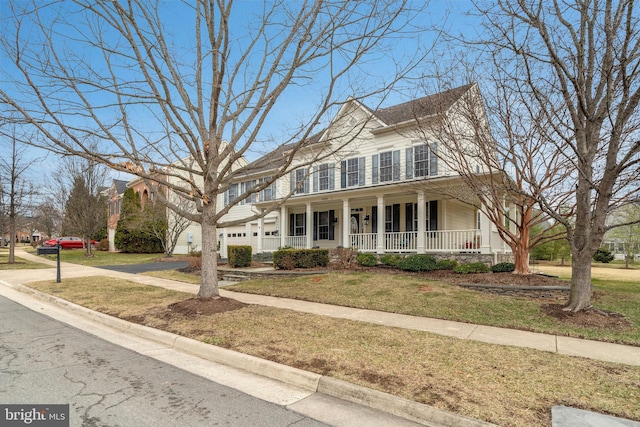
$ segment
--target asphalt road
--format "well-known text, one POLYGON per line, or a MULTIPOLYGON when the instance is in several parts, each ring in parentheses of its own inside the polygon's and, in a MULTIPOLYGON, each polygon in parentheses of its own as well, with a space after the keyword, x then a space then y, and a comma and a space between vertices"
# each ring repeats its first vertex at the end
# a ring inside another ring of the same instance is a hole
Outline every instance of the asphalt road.
POLYGON ((309 427, 326 425, 281 406, 264 401, 105 341, 31 310, 0 296, 0 404, 70 404, 70 426, 239 426, 284 426, 309 427))
POLYGON ((151 271, 174 270, 180 268, 184 268, 188 266, 188 261, 172 261, 170 262, 157 262, 142 264, 121 265, 107 266, 97 266, 97 268, 107 269, 108 270, 136 274, 151 271))

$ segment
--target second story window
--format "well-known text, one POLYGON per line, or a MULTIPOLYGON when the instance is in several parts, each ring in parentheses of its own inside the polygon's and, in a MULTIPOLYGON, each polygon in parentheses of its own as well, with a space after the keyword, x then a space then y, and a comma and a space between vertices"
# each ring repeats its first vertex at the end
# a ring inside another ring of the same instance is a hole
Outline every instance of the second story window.
POLYGON ((236 183, 230 185, 228 190, 224 192, 224 206, 226 206, 236 200, 239 194, 238 191, 238 184, 236 183))
MULTIPOLYGON (((250 181, 246 181, 241 183, 241 191, 244 195, 245 192, 251 191, 252 188, 256 186, 256 180, 252 180, 250 181)), ((253 193, 248 195, 245 199, 243 199, 241 203, 243 204, 247 204, 254 203, 256 200, 256 195, 257 194, 253 193)))
MULTIPOLYGON (((270 201, 275 199, 276 195, 275 182, 274 182, 260 192, 259 200, 262 201, 270 201)), ((263 178, 259 180, 260 184, 267 182, 271 180, 270 176, 269 178, 263 178)))
POLYGON ((308 174, 306 168, 301 168, 290 172, 290 191, 294 194, 301 194, 309 192, 309 179, 308 174))
POLYGON ((359 158, 353 158, 341 161, 341 188, 353 187, 354 186, 361 186, 365 185, 365 160, 364 156, 359 158))
POLYGON ((319 173, 318 177, 319 185, 319 190, 321 191, 330 189, 329 188, 329 166, 328 164, 324 164, 319 166, 319 173))
POLYGON ((372 183, 396 181, 400 179, 400 150, 379 153, 372 156, 372 183))
POLYGON ((406 149, 406 178, 434 176, 438 174, 437 144, 436 143, 422 144, 406 149))
POLYGON ((327 163, 325 164, 321 164, 313 167, 313 192, 332 190, 334 190, 334 180, 335 174, 334 163, 327 163))

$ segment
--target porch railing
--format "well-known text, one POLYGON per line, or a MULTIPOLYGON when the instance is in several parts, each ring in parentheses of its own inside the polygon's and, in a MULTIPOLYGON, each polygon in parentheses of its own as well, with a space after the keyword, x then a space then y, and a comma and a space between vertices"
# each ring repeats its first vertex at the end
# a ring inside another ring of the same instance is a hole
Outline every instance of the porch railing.
MULTIPOLYGON (((481 243, 481 231, 476 229, 467 230, 452 230, 430 231, 425 232, 425 252, 479 252, 481 243)), ((414 253, 418 252, 417 242, 418 232, 388 232, 382 234, 383 252, 403 252, 414 253)), ((378 243, 378 233, 361 233, 359 234, 350 234, 346 246, 356 249, 361 252, 376 252, 378 243)), ((307 243, 306 236, 285 236, 285 245, 291 247, 299 249, 305 248, 307 243)), ((262 244, 263 250, 269 252, 277 250, 281 245, 280 237, 264 236, 262 244)))
POLYGON ((262 247, 263 251, 270 252, 276 251, 281 245, 281 240, 279 236, 265 236, 264 238, 263 236, 262 247))
POLYGON ((468 230, 454 230, 432 231, 427 231, 425 238, 425 252, 479 252, 480 246, 481 232, 477 229, 470 229, 468 230))
POLYGON ((297 249, 302 249, 306 247, 307 238, 303 235, 304 236, 286 236, 285 243, 286 241, 286 246, 288 246, 297 249))

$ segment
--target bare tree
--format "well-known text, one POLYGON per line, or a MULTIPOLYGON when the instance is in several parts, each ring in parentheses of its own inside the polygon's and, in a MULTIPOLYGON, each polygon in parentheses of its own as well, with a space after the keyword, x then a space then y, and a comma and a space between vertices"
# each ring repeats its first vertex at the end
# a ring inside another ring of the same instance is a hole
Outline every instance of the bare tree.
POLYGON ((34 219, 37 229, 42 232, 47 236, 51 238, 60 233, 62 221, 62 210, 51 196, 45 198, 45 200, 36 206, 34 212, 34 219))
MULTIPOLYGON (((545 141, 538 137, 528 124, 529 111, 513 99, 503 84, 499 70, 491 70, 486 67, 479 68, 459 63, 455 66, 470 73, 485 74, 484 90, 482 94, 477 83, 468 83, 468 90, 452 105, 443 97, 438 115, 422 122, 417 118, 417 138, 428 144, 437 140, 438 148, 432 152, 442 161, 447 169, 460 176, 463 185, 458 187, 444 186, 438 190, 443 194, 475 207, 484 213, 514 254, 515 274, 529 274, 529 253, 534 246, 565 236, 561 232, 546 233, 538 226, 547 222, 550 217, 538 208, 537 200, 540 193, 547 192, 556 187, 558 181, 566 178, 562 173, 566 168, 558 152, 547 150, 545 141)), ((437 78, 438 86, 450 83, 443 75, 455 75, 451 70, 437 78)), ((433 69, 440 69, 440 64, 434 64, 433 69)), ((545 117, 538 117, 542 122, 545 117)))
POLYGON ((66 154, 71 153, 104 163, 110 167, 152 180, 163 170, 170 190, 195 203, 196 210, 185 210, 158 194, 162 202, 189 220, 202 224, 203 260, 199 297, 218 297, 217 274, 216 229, 242 223, 263 216, 268 210, 243 219, 224 220, 232 206, 270 186, 274 181, 290 171, 293 158, 349 95, 358 98, 373 95, 383 99, 389 88, 420 61, 422 49, 396 49, 404 33, 413 38, 419 29, 410 24, 419 11, 411 10, 406 0, 269 2, 254 4, 227 1, 162 4, 143 0, 100 2, 82 1, 42 5, 38 2, 12 4, 13 26, 2 33, 4 54, 12 64, 12 91, 0 89, 0 99, 19 116, 38 129, 47 148, 66 154), (230 205, 219 206, 217 196, 227 190, 235 175, 251 173, 251 164, 243 163, 242 158, 285 143, 290 143, 276 174, 239 195, 230 205), (274 144, 265 127, 276 119, 277 108, 285 105, 294 96, 306 100, 298 105, 304 115, 292 114, 288 130, 282 129, 274 144), (90 150, 84 143, 88 134, 102 142, 98 150, 90 150), (373 91, 362 87, 365 81, 376 86, 373 91), (374 67, 373 60, 385 67, 374 67))
POLYGON ((101 194, 107 175, 107 168, 97 162, 79 157, 67 157, 61 163, 56 174, 57 179, 58 194, 64 197, 64 213, 62 221, 62 234, 77 234, 83 239, 86 257, 92 256, 92 246, 90 242, 93 235, 106 227, 107 223, 107 207, 106 198, 101 194))
POLYGON ((4 155, 0 157, 0 181, 2 201, 0 205, 3 210, 3 217, 7 219, 6 225, 9 236, 9 263, 15 263, 15 249, 17 228, 20 220, 30 213, 33 207, 33 199, 36 194, 35 186, 27 177, 30 168, 37 160, 36 158, 26 159, 26 146, 20 143, 17 135, 15 126, 11 126, 11 130, 3 130, 0 134, 2 138, 2 151, 4 155))
MULTIPOLYGON (((485 46, 502 73, 504 84, 521 105, 527 105, 531 113, 529 123, 539 139, 545 143, 545 153, 556 151, 563 157, 563 163, 569 174, 563 169, 552 192, 541 191, 536 195, 541 208, 556 221, 565 226, 572 253, 572 276, 570 298, 566 310, 579 311, 591 305, 591 260, 609 227, 605 222, 608 212, 638 196, 639 188, 633 181, 640 172, 640 149, 638 104, 640 100, 640 55, 639 20, 633 1, 593 0, 569 2, 552 1, 548 2, 520 0, 515 2, 502 1, 482 12, 488 36, 485 46), (556 194, 571 194, 571 199, 558 198, 556 194)), ((534 188, 537 184, 537 177, 529 182, 534 188)))

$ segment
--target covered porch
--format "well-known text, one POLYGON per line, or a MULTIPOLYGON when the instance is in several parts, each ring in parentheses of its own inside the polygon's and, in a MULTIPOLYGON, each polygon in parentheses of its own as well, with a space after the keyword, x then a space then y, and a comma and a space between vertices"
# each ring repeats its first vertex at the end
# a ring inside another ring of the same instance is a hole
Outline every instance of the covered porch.
POLYGON ((362 252, 381 254, 390 253, 481 253, 485 254, 504 252, 505 248, 487 217, 480 211, 472 206, 425 191, 410 192, 406 191, 389 194, 376 194, 372 190, 348 196, 345 192, 317 197, 292 198, 275 215, 271 230, 265 230, 263 219, 259 220, 258 226, 259 234, 257 252, 272 252, 284 247, 301 249, 320 248, 334 249, 339 247, 350 248, 362 252))

